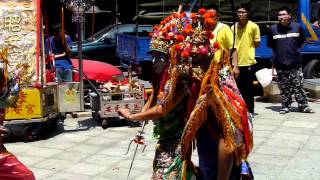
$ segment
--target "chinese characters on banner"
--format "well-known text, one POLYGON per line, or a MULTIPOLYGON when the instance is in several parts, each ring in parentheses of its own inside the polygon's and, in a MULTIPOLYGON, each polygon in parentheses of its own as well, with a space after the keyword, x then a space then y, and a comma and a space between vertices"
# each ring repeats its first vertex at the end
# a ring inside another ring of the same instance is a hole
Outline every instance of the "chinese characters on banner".
POLYGON ((30 69, 28 71, 29 75, 32 75, 32 80, 35 81, 36 79, 36 44, 37 40, 36 27, 36 12, 34 0, 7 1, 0 0, 0 48, 5 48, 6 46, 9 50, 9 57, 10 71, 14 71, 15 65, 21 63, 27 63, 30 65, 30 69))
POLYGON ((24 113, 31 114, 33 114, 35 106, 35 105, 27 101, 27 96, 28 94, 23 91, 22 90, 19 94, 19 98, 17 103, 15 107, 8 108, 6 109, 6 113, 14 113, 20 115, 24 113), (27 112, 24 112, 25 111, 27 112))
POLYGON ((41 116, 41 107, 43 106, 40 99, 41 94, 40 90, 35 88, 30 88, 32 89, 24 89, 19 93, 19 97, 18 101, 14 107, 7 108, 6 111, 6 119, 18 119, 22 117, 27 119, 28 118, 37 118, 41 116))

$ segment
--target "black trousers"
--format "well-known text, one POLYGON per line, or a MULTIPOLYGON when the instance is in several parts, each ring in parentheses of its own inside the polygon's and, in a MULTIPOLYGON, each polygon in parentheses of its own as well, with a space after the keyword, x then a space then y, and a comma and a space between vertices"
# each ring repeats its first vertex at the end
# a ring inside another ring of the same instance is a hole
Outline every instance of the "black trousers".
POLYGON ((254 65, 250 66, 247 66, 239 67, 240 74, 238 78, 237 77, 236 82, 240 92, 246 103, 248 110, 250 113, 254 113, 254 89, 253 82, 255 78, 254 77, 254 65))
POLYGON ((277 69, 278 83, 282 100, 282 106, 285 107, 290 107, 292 102, 292 95, 295 95, 295 99, 297 102, 299 107, 304 107, 308 106, 307 96, 303 87, 303 80, 304 80, 301 66, 288 70, 283 70, 277 69))

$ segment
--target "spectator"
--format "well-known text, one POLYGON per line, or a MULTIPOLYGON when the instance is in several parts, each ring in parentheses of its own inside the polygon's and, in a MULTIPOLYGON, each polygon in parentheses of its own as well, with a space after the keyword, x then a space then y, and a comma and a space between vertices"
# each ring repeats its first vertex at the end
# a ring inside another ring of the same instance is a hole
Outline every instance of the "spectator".
MULTIPOLYGON (((170 68, 170 49, 169 42, 158 32, 154 31, 154 33, 150 45, 150 53, 153 58, 154 63, 152 69, 154 74, 153 74, 152 79, 153 91, 142 111, 143 112, 132 114, 129 109, 119 109, 118 113, 129 121, 146 121, 151 119, 154 120, 154 136, 158 141, 155 150, 155 155, 153 165, 153 170, 152 179, 181 179, 181 166, 179 165, 179 161, 181 154, 181 136, 185 125, 185 121, 187 114, 187 108, 190 95, 185 88, 174 88, 177 87, 186 87, 186 82, 179 73, 173 73, 177 79, 172 81, 173 77, 170 72, 172 72, 170 68)), ((166 29, 166 25, 160 28, 166 29)))
MULTIPOLYGON (((212 29, 213 29, 214 39, 211 40, 211 42, 218 42, 218 43, 221 47, 222 50, 231 50, 233 47, 233 36, 232 31, 231 31, 229 26, 220 22, 219 21, 219 14, 218 9, 215 5, 207 7, 209 8, 207 9, 211 11, 217 15, 214 17, 217 22, 212 29)), ((238 50, 234 49, 232 51, 232 58, 233 72, 236 79, 239 75, 239 72, 237 60, 237 51, 238 50)), ((215 59, 220 59, 221 53, 221 51, 219 51, 215 53, 215 59)))
POLYGON ((72 45, 72 41, 69 35, 64 34, 64 39, 62 39, 61 25, 56 23, 53 27, 54 35, 48 38, 46 45, 49 47, 46 47, 46 51, 47 55, 49 55, 53 54, 54 56, 56 72, 56 78, 57 78, 59 82, 71 82, 72 80, 72 63, 70 59, 72 45))
POLYGON ((298 108, 300 112, 309 113, 313 112, 311 108, 309 107, 306 94, 303 88, 303 79, 302 66, 300 57, 301 53, 301 47, 305 42, 305 38, 302 32, 302 28, 298 23, 291 21, 291 10, 287 7, 281 7, 278 11, 278 17, 279 23, 271 26, 270 33, 268 37, 268 46, 272 48, 273 52, 273 64, 277 72, 279 82, 279 86, 282 102, 282 107, 279 113, 282 114, 288 113, 293 110, 291 106, 292 102, 292 95, 295 95, 295 98, 298 104, 298 108))
POLYGON ((315 18, 315 19, 313 23, 314 26, 319 29, 320 27, 320 0, 318 3, 317 1, 317 6, 315 8, 315 15, 316 13, 315 18))
POLYGON ((254 113, 254 89, 253 85, 254 77, 254 65, 257 63, 255 59, 255 48, 259 47, 260 39, 260 31, 258 25, 249 20, 248 18, 250 15, 250 11, 249 7, 245 4, 241 4, 239 8, 237 8, 237 12, 238 21, 235 25, 231 27, 231 29, 235 35, 235 46, 237 50, 238 58, 238 65, 240 73, 239 77, 236 79, 237 85, 246 103, 248 109, 252 117, 254 113))

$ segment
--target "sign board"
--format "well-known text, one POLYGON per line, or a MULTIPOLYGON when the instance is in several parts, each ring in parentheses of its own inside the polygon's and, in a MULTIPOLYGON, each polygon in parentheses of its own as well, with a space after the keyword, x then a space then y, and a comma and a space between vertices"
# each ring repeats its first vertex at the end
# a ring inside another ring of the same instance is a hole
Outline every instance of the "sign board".
POLYGON ((0 48, 8 48, 8 58, 10 67, 9 71, 14 71, 15 65, 22 63, 28 63, 30 66, 28 73, 32 78, 32 82, 36 82, 38 73, 38 56, 37 50, 39 47, 37 36, 39 23, 37 23, 37 2, 40 0, 0 0, 0 48))
POLYGON ((81 110, 80 101, 80 83, 76 82, 64 82, 66 83, 59 84, 58 87, 58 106, 59 112, 72 112, 79 111, 81 110))
POLYGON ((11 107, 6 109, 5 119, 7 120, 22 119, 27 119, 38 118, 42 117, 41 110, 42 110, 42 106, 40 98, 41 98, 41 93, 39 89, 35 88, 31 88, 29 89, 23 89, 19 94, 19 99, 15 107, 11 107))
POLYGON ((144 103, 143 99, 141 100, 132 100, 110 101, 104 101, 102 108, 102 117, 118 117, 118 109, 122 108, 126 108, 130 110, 132 112, 141 112, 142 109, 144 105, 144 103))

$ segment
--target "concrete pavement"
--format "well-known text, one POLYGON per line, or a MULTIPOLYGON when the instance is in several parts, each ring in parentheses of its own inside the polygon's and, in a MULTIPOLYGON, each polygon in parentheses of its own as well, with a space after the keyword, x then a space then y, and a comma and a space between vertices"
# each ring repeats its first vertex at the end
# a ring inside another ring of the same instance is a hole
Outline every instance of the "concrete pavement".
MULTIPOLYGON (((130 140, 136 135, 139 128, 130 128, 124 124, 118 123, 113 123, 114 126, 104 130, 94 121, 90 118, 86 117, 74 118, 70 118, 61 123, 55 131, 50 133, 42 140, 27 143, 19 142, 5 144, 8 150, 13 153, 34 172, 37 179, 49 180, 72 179, 83 180, 90 179, 97 180, 121 180, 126 179, 134 148, 133 144, 128 155, 125 155, 126 149, 130 140)), ((310 103, 312 108, 317 112, 313 114, 307 114, 292 112, 281 116, 277 111, 280 109, 280 104, 276 104, 260 102, 256 102, 256 110, 257 114, 254 121, 254 149, 249 158, 256 180, 291 180, 320 179, 320 103, 310 103)), ((145 136, 148 144, 144 154, 141 153, 141 147, 140 147, 135 160, 131 174, 130 179, 143 180, 149 179, 151 175, 155 141, 152 137, 152 122, 146 126, 146 132, 145 136)), ((196 152, 194 152, 194 158, 197 162, 196 152)))

